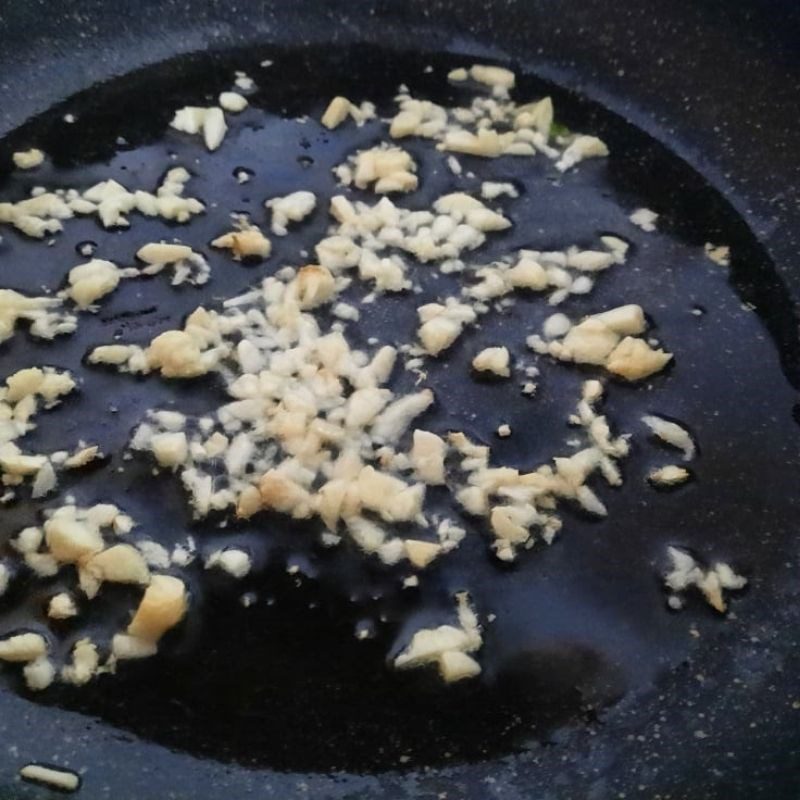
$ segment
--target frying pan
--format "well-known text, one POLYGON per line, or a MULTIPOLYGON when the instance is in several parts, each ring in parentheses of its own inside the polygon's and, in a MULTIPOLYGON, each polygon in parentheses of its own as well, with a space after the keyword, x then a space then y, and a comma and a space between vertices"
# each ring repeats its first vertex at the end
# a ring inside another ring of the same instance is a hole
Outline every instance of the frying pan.
MULTIPOLYGON (((338 646, 347 612, 312 582, 292 592, 285 574, 269 576, 282 613, 257 607, 245 625, 231 623, 236 605, 221 592, 206 597, 207 631, 189 631, 168 665, 145 665, 83 697, 69 693, 35 701, 10 680, 0 693, 0 797, 49 797, 52 791, 15 781, 17 769, 30 760, 65 765, 84 774, 80 796, 126 798, 313 797, 439 798, 796 797, 800 794, 800 681, 798 675, 797 489, 800 472, 795 402, 800 365, 794 302, 800 291, 798 270, 800 9, 787 2, 605 4, 600 2, 332 2, 305 7, 290 3, 164 3, 145 1, 127 7, 96 2, 2 4, 0 14, 0 127, 6 154, 33 137, 67 169, 111 157, 110 132, 124 126, 130 142, 143 144, 200 81, 209 89, 255 53, 296 74, 268 88, 275 102, 298 114, 340 87, 371 96, 408 75, 423 83, 422 65, 440 65, 446 53, 512 62, 535 89, 552 88, 570 123, 597 131, 627 157, 608 166, 615 202, 643 200, 657 209, 681 247, 654 246, 633 229, 626 234, 660 270, 632 288, 704 305, 704 334, 664 311, 664 330, 690 363, 703 341, 698 371, 676 369, 659 391, 666 411, 707 409, 691 421, 700 427, 703 472, 684 500, 650 494, 610 498, 612 533, 577 518, 544 564, 514 571, 496 605, 510 621, 497 639, 526 644, 532 615, 537 638, 486 666, 500 688, 443 693, 424 683, 388 684, 374 677, 380 648, 355 651, 338 646), (664 542, 679 541, 741 562, 752 584, 725 622, 695 606, 670 617, 663 608, 655 575, 664 542), (683 274, 688 249, 722 236, 736 254, 729 282, 683 274), (224 680, 204 673, 235 643, 224 680), (70 109, 80 110, 74 130, 57 122, 70 109), (328 608, 319 618, 307 612, 322 596, 328 608), (120 76, 124 76, 125 122, 118 107, 120 76), (149 69, 178 55, 203 54, 149 69)), ((63 273, 63 264, 42 266, 37 248, 15 240, 0 262, 3 284, 30 289, 63 273)), ((75 431, 89 419, 98 437, 120 435, 99 422, 118 379, 96 374, 78 406, 64 408, 63 428, 75 431)), ((122 324, 127 333, 159 322, 113 303, 97 327, 40 358, 75 357, 122 324)), ((300 150, 276 149, 272 162, 294 165, 270 176, 270 193, 297 185, 298 175, 340 155, 316 138, 300 150)), ((598 229, 617 221, 602 194, 585 194, 579 178, 560 201, 590 201, 598 229)), ((134 392, 119 398, 122 415, 130 419, 164 398, 134 392)), ((554 377, 548 391, 561 402, 542 409, 543 428, 555 426, 569 387, 554 377)), ((159 174, 133 150, 114 165, 150 182, 159 174)), ((15 342, 2 353, 4 374, 30 358, 32 344, 15 342)), ((565 206, 540 204, 531 190, 523 198, 548 226, 565 206)), ((177 514, 175 497, 153 486, 152 508, 177 514)), ((18 528, 25 510, 10 510, 1 524, 3 538, 18 528)), ((644 448, 633 455, 631 471, 644 471, 655 455, 644 448)), ((635 419, 632 393, 614 407, 624 422, 635 419)), ((140 312, 170 296, 145 287, 140 312)), ((182 314, 198 304, 197 294, 172 297, 182 314)), ((89 224, 72 235, 75 244, 93 235, 89 224)), ((452 395, 467 390, 442 378, 452 395)))

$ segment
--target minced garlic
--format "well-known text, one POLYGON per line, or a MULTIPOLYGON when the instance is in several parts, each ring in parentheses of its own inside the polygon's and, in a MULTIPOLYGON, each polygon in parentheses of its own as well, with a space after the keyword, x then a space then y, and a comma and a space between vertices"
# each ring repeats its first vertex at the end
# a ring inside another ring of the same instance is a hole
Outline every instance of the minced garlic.
POLYGON ((283 197, 277 197, 266 201, 265 206, 272 211, 272 220, 271 229, 274 234, 284 237, 288 232, 288 226, 290 222, 299 222, 306 218, 316 207, 316 197, 311 191, 297 191, 283 197))
POLYGON ((227 130, 223 110, 218 107, 195 107, 188 106, 177 110, 170 125, 177 130, 189 134, 202 134, 208 151, 215 151, 221 144, 227 130))
POLYGON ((675 465, 668 465, 652 470, 648 475, 648 480, 656 486, 667 487, 671 487, 680 485, 686 482, 691 476, 690 472, 685 468, 675 465))
POLYGON ((272 247, 270 240, 256 227, 251 227, 246 229, 232 231, 216 238, 210 243, 213 247, 231 250, 234 260, 239 261, 246 258, 252 258, 265 259, 270 255, 272 247))
POLYGON ((28 764, 21 769, 19 774, 23 779, 44 785, 60 791, 69 792, 74 792, 80 787, 80 777, 75 773, 65 769, 52 767, 36 764, 28 764))
POLYGON ((32 169, 42 164, 45 157, 43 152, 36 148, 32 148, 26 151, 20 151, 12 153, 12 159, 15 166, 19 169, 27 170, 32 169))
POLYGON ((510 355, 508 349, 502 346, 486 348, 477 354, 472 361, 472 366, 475 371, 479 373, 491 373, 499 377, 509 377, 511 373, 510 370, 510 355))

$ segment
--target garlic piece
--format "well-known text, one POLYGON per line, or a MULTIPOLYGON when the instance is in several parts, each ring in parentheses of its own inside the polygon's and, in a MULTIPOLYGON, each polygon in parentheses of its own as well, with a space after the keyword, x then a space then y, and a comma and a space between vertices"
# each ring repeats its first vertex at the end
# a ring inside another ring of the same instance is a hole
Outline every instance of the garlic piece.
POLYGON ((13 662, 31 662, 46 655, 47 651, 47 643, 43 636, 33 633, 23 633, 14 635, 0 640, 0 661, 13 662))
POLYGON ((273 198, 265 202, 265 207, 271 210, 272 214, 271 230, 275 235, 283 236, 288 233, 288 226, 290 222, 299 222, 306 218, 316 207, 316 197, 311 191, 296 191, 285 196, 273 198))
POLYGON ((562 154, 560 159, 556 163, 556 167, 559 171, 564 172, 585 159, 599 157, 606 157, 609 153, 607 146, 598 137, 583 135, 578 135, 562 154))
POLYGON ((301 309, 306 310, 315 308, 331 300, 336 290, 335 281, 330 271, 324 267, 317 265, 307 265, 299 270, 292 285, 296 290, 298 302, 301 309))
POLYGON ((684 460, 689 461, 693 458, 696 452, 696 446, 690 433, 682 426, 675 422, 653 415, 645 415, 642 420, 652 432, 656 436, 665 443, 683 452, 684 460))
POLYGON ((67 792, 74 792, 80 787, 80 779, 78 775, 68 770, 45 766, 37 764, 28 764, 21 769, 19 773, 20 777, 26 780, 36 782, 60 791, 67 792))
POLYGON ((248 107, 248 100, 242 95, 237 92, 229 91, 221 93, 218 98, 219 106, 225 111, 232 113, 239 113, 248 107))
POLYGON ((416 163, 408 152, 398 147, 384 147, 358 152, 355 157, 355 171, 352 180, 358 188, 365 189, 374 184, 374 191, 379 194, 394 192, 409 192, 417 189, 416 163))
MULTIPOLYGON (((150 572, 146 562, 139 550, 129 544, 117 544, 91 557, 82 568, 98 585, 103 582, 146 585, 150 582, 150 572)), ((87 596, 92 596, 94 592, 87 592, 87 596)))
POLYGON ((222 109, 218 107, 211 107, 207 108, 187 106, 176 111, 170 126, 177 130, 190 134, 203 134, 205 144, 209 151, 215 151, 223 141, 227 127, 222 109))
POLYGON ((20 151, 12 153, 12 159, 15 166, 19 169, 27 170, 32 169, 42 164, 44 160, 44 153, 35 147, 25 151, 20 151))
POLYGON ((49 601, 47 614, 49 618, 53 619, 62 620, 72 618, 78 614, 78 609, 72 596, 66 592, 62 592, 53 596, 49 601))
POLYGON ((412 668, 430 664, 436 664, 444 680, 450 682, 476 676, 480 673, 480 667, 476 660, 467 654, 480 650, 482 643, 480 627, 474 612, 470 607, 468 597, 464 592, 457 596, 458 606, 459 627, 452 625, 443 625, 436 628, 418 630, 413 636, 408 646, 395 658, 394 665, 397 669, 412 668))
POLYGON ((231 250, 234 260, 239 261, 246 258, 254 258, 265 259, 270 255, 272 247, 271 243, 258 228, 253 227, 242 230, 232 231, 216 238, 211 243, 212 247, 231 250))
POLYGON ((476 64, 471 67, 469 71, 469 76, 474 80, 490 87, 500 96, 507 96, 507 91, 515 86, 515 76, 513 72, 505 68, 497 66, 476 64))
POLYGON ((632 223, 646 232, 652 232, 656 230, 656 223, 659 215, 651 210, 646 208, 639 208, 630 214, 629 218, 632 223))
POLYGON ((99 657, 96 645, 89 638, 83 638, 76 643, 72 655, 72 663, 61 670, 61 677, 65 682, 78 686, 82 686, 88 683, 97 673, 99 666, 99 657))
POLYGON ((188 455, 188 441, 184 431, 159 433, 153 436, 150 441, 150 447, 159 465, 163 467, 175 468, 184 463, 188 455))
POLYGON ((423 569, 429 565, 442 551, 441 544, 421 540, 405 539, 404 544, 407 559, 417 568, 423 569))
POLYGON ((682 467, 675 465, 668 465, 651 471, 648 476, 648 480, 652 483, 658 486, 672 487, 685 483, 691 476, 688 470, 682 467))
POLYGON ((475 371, 479 373, 489 372, 499 377, 510 377, 510 357, 508 349, 503 346, 501 347, 489 347, 484 349, 475 356, 472 361, 472 366, 475 371))
POLYGON ((428 485, 443 485, 445 481, 445 459, 447 448, 446 442, 440 437, 432 432, 418 429, 413 432, 413 445, 410 454, 410 459, 416 477, 428 485))
POLYGON ((238 579, 244 578, 250 571, 252 567, 252 560, 249 554, 242 550, 234 548, 228 548, 215 551, 208 557, 205 563, 205 569, 218 568, 238 579))
POLYGON ((116 289, 122 276, 122 272, 116 265, 109 261, 100 259, 94 259, 86 263, 75 267, 70 270, 68 277, 69 287, 67 294, 80 309, 87 309, 98 300, 116 289))
POLYGON ((186 586, 180 579, 167 575, 154 575, 127 630, 130 636, 150 642, 155 643, 168 631, 181 622, 186 613, 188 606, 186 586))
POLYGON ((630 381, 635 381, 643 379, 661 371, 673 358, 672 354, 659 349, 654 349, 644 340, 628 336, 622 340, 608 357, 606 367, 608 371, 621 376, 630 381))

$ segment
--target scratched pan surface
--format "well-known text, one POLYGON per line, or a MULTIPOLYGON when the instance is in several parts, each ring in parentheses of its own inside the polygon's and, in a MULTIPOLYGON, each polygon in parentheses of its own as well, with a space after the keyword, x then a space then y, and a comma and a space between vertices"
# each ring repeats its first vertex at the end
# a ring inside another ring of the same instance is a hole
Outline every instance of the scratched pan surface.
MULTIPOLYGON (((494 55, 521 68, 520 94, 552 92, 564 123, 605 137, 615 155, 560 180, 539 161, 464 162, 481 177, 516 180, 522 197, 504 205, 516 226, 477 254, 486 260, 521 246, 560 247, 614 230, 632 242, 631 261, 604 276, 591 296, 569 302, 575 315, 626 299, 642 302, 657 322, 657 334, 677 355, 676 366, 645 390, 612 385, 606 409, 619 430, 638 433, 622 491, 604 491, 610 519, 600 524, 566 512, 564 534, 553 547, 528 554, 509 572, 493 567, 477 532, 411 599, 392 596, 386 576, 347 555, 326 556, 274 519, 225 534, 191 526, 175 483, 134 462, 117 476, 117 461, 69 486, 81 503, 118 495, 144 528, 176 541, 192 528, 205 546, 238 540, 251 547, 261 568, 240 589, 257 591, 260 601, 245 611, 223 581, 193 585, 203 618, 169 643, 164 660, 136 665, 87 689, 29 697, 7 670, 0 691, 0 797, 47 797, 48 791, 15 782, 17 768, 31 759, 84 770, 83 797, 398 797, 619 797, 796 797, 800 787, 795 528, 799 466, 795 413, 798 349, 793 299, 800 283, 793 272, 796 147, 791 90, 779 81, 797 75, 795 25, 777 4, 741 8, 722 21, 710 5, 679 13, 655 3, 644 14, 565 4, 560 12, 574 28, 568 33, 538 5, 386 5, 305 13, 253 3, 237 10, 144 3, 134 15, 83 4, 47 18, 41 6, 6 9, 0 51, 4 153, 35 142, 53 156, 54 166, 30 175, 2 177, 2 196, 20 194, 35 183, 88 184, 110 175, 130 186, 154 187, 173 153, 197 175, 188 186, 209 205, 208 213, 176 233, 202 246, 224 226, 228 210, 250 211, 258 221, 263 199, 302 186, 327 196, 335 188, 329 170, 347 153, 379 138, 377 125, 334 137, 294 116, 319 113, 332 91, 388 103, 399 81, 438 100, 458 100, 442 76, 466 54, 494 55), (485 680, 443 692, 426 676, 386 676, 383 663, 401 615, 425 625, 465 586, 483 614, 496 613, 482 654, 485 680), (657 578, 668 542, 731 561, 750 578, 750 589, 732 602, 735 619, 721 620, 696 601, 680 614, 668 614, 657 578), (237 68, 249 70, 261 88, 215 157, 181 136, 161 134, 173 108, 225 88, 237 68), (668 456, 648 441, 637 418, 646 409, 685 420, 701 442, 695 482, 680 493, 655 494, 642 477, 668 456), (640 204, 663 213, 659 234, 643 234, 625 219, 640 204), (735 257, 729 274, 701 256, 705 240, 730 243, 735 257), (355 642, 353 626, 384 613, 375 641, 355 642), (18 51, 22 25, 42 20, 34 45, 18 51), (741 58, 725 71, 717 63, 733 41, 741 58), (231 174, 239 166, 254 170, 253 181, 240 187, 231 174), (300 564, 303 579, 285 575, 288 562, 300 564), (744 81, 741 61, 764 79, 744 81)), ((441 401, 428 419, 435 429, 457 424, 494 445, 500 459, 521 466, 544 461, 571 436, 563 421, 583 375, 542 362, 541 397, 532 402, 507 389, 465 380, 468 354, 498 338, 514 342, 515 357, 533 362, 520 345, 548 311, 524 300, 509 314, 488 318, 428 380, 441 401), (499 422, 509 422, 516 434, 501 443, 491 435, 499 422)), ((294 263, 326 226, 320 212, 300 232, 280 241, 269 264, 247 269, 209 252, 215 279, 204 289, 169 290, 163 280, 127 283, 69 339, 44 347, 21 334, 0 351, 3 375, 33 361, 78 369, 87 347, 114 337, 144 341, 196 306, 245 288, 280 263, 294 263)), ((82 393, 43 420, 30 442, 51 448, 84 436, 118 452, 144 409, 171 402, 200 413, 220 394, 212 384, 177 388, 82 369, 82 393)), ((95 241, 99 256, 126 262, 139 244, 174 230, 136 217, 127 233, 106 233, 89 220, 70 222, 51 250, 6 232, 0 251, 2 285, 29 291, 58 284, 83 241, 95 241)), ((393 300, 365 311, 361 336, 404 342, 414 332, 412 304, 393 300)), ((458 183, 428 149, 408 144, 421 163, 420 206, 458 183)), ((2 513, 0 540, 29 523, 36 511, 23 503, 2 513)), ((0 606, 4 630, 46 596, 40 589, 16 611, 24 591, 0 606)), ((441 295, 451 284, 419 272, 427 296, 441 295)), ((105 611, 118 615, 127 597, 110 594, 105 611)))

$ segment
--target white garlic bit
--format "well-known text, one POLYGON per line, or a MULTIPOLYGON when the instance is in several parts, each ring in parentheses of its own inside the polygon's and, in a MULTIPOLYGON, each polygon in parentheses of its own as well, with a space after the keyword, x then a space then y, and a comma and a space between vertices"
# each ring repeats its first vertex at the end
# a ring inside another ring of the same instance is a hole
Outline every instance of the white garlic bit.
POLYGON ((25 151, 17 151, 12 154, 12 159, 15 166, 19 169, 27 170, 35 168, 43 163, 45 156, 43 152, 36 148, 32 148, 25 151))
POLYGON ((415 668, 429 664, 435 664, 444 680, 449 683, 477 676, 481 670, 479 663, 470 655, 480 649, 482 642, 481 630, 476 616, 469 603, 469 596, 465 593, 457 594, 458 626, 447 624, 436 628, 422 629, 415 632, 409 644, 393 661, 396 669, 415 668))

